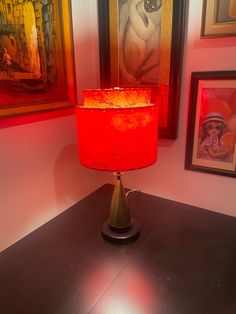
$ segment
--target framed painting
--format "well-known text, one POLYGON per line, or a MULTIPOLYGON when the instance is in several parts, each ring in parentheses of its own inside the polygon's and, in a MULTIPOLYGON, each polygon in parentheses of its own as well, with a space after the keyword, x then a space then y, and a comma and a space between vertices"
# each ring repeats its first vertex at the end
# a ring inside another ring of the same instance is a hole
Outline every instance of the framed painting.
POLYGON ((179 104, 183 50, 185 13, 187 0, 98 0, 99 26, 100 60, 101 87, 106 88, 118 86, 123 87, 149 87, 152 91, 151 102, 159 105, 159 133, 161 138, 177 138, 179 104))
POLYGON ((219 72, 193 72, 192 74, 188 128, 186 148, 186 155, 185 168, 192 170, 227 176, 236 177, 236 71, 221 71, 219 72))
POLYGON ((219 37, 232 36, 236 36, 236 0, 204 0, 203 5, 202 23, 201 36, 202 38, 211 37, 219 37))
POLYGON ((74 59, 71 12, 71 5, 70 0, 60 1, 55 0, 15 1, 9 1, 5 0, 0 2, 0 118, 5 118, 20 115, 64 108, 74 106, 76 99, 74 59))

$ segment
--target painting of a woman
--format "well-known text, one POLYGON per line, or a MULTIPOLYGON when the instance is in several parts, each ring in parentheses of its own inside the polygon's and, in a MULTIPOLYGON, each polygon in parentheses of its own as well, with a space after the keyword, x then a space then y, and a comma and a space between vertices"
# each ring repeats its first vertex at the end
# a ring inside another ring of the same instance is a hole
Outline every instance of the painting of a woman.
POLYGON ((120 82, 123 84, 159 84, 160 68, 160 47, 161 25, 162 1, 160 0, 120 0, 119 29, 119 64, 120 82))

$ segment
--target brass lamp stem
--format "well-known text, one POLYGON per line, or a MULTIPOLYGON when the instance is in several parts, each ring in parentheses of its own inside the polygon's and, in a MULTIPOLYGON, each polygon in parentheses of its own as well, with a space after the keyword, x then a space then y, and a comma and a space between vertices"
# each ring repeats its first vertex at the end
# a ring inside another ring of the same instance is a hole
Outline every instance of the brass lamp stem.
POLYGON ((109 219, 105 222, 101 231, 103 237, 108 241, 119 243, 126 243, 134 240, 138 238, 140 232, 139 229, 139 225, 135 219, 131 219, 130 211, 129 210, 128 203, 125 191, 123 187, 121 179, 122 173, 120 172, 116 172, 116 183, 113 192, 111 204, 110 211, 109 219))
POLYGON ((124 190, 121 178, 122 174, 121 172, 117 172, 115 173, 116 177, 116 182, 112 197, 110 212, 109 220, 109 224, 112 228, 119 229, 125 229, 130 227, 131 223, 131 218, 129 210, 128 203, 126 196, 125 190, 124 190))

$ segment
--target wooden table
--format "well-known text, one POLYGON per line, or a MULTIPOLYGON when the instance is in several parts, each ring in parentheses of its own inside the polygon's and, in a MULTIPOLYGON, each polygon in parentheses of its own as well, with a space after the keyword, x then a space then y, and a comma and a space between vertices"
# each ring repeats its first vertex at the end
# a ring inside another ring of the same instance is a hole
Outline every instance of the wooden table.
POLYGON ((100 235, 101 228, 108 215, 112 191, 112 185, 105 185, 52 220, 0 254, 0 314, 79 314, 87 313, 98 314, 225 314, 236 314, 236 218, 212 212, 142 193, 138 200, 133 196, 131 203, 132 215, 141 223, 141 235, 137 241, 124 245, 119 245, 106 242, 100 235))

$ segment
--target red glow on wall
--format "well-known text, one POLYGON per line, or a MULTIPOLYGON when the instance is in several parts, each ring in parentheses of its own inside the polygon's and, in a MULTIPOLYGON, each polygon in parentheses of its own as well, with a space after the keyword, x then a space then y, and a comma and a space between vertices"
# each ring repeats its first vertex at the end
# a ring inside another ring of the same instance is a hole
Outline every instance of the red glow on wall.
POLYGON ((75 114, 75 109, 73 108, 67 108, 65 109, 59 109, 40 113, 36 113, 24 115, 13 117, 2 119, 0 119, 0 129, 12 127, 20 125, 26 124, 53 119, 64 117, 75 114))
POLYGON ((158 123, 159 127, 166 127, 168 124, 168 114, 169 94, 169 85, 165 84, 162 84, 152 89, 151 98, 151 103, 153 104, 157 104, 159 105, 158 118, 158 123))

